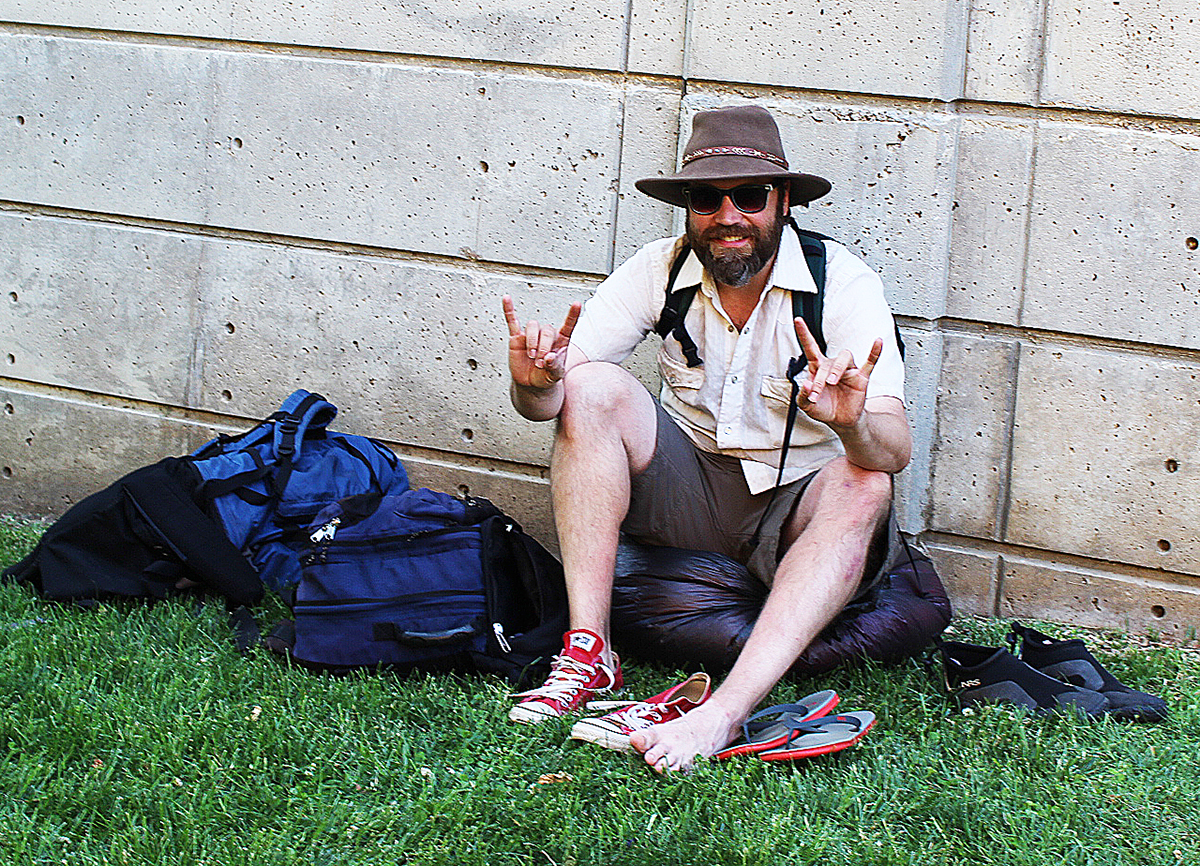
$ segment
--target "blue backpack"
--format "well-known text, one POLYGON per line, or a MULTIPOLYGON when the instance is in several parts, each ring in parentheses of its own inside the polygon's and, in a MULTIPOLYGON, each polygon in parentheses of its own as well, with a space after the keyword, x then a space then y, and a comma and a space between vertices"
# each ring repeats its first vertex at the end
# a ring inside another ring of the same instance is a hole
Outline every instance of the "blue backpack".
POLYGON ((307 668, 338 671, 383 668, 399 671, 462 670, 499 673, 517 684, 543 677, 567 627, 566 593, 561 564, 513 520, 483 498, 460 499, 429 489, 411 489, 388 496, 368 494, 346 498, 321 512, 310 527, 302 577, 290 602, 294 619, 281 622, 263 643, 307 668))
POLYGON ((393 452, 375 439, 328 430, 338 410, 321 395, 299 389, 289 396, 279 410, 250 430, 237 436, 222 435, 202 446, 186 458, 202 479, 195 495, 221 525, 232 544, 253 564, 264 584, 277 592, 300 581, 299 551, 307 537, 306 528, 321 509, 345 497, 358 494, 395 492, 408 489, 408 475, 393 452))

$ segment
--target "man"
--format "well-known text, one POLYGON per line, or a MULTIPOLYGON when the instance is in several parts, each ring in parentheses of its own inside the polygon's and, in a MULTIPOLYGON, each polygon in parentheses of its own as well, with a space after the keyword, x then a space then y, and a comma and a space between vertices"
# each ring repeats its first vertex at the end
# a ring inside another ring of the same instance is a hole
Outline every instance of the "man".
POLYGON ((764 109, 745 105, 698 113, 678 174, 641 180, 638 190, 688 210, 686 237, 650 243, 605 280, 583 310, 574 303, 560 328, 519 322, 510 297, 505 297, 513 405, 526 419, 558 421, 551 466, 552 495, 567 584, 572 629, 545 685, 521 696, 509 719, 529 724, 572 712, 596 695, 621 686, 620 664, 609 644, 609 617, 615 557, 620 530, 645 543, 723 552, 741 561, 771 589, 736 664, 708 701, 680 718, 635 732, 629 740, 659 772, 688 769, 696 756, 709 756, 732 740, 741 723, 845 604, 875 580, 866 563, 878 564, 889 542, 891 475, 908 464, 912 443, 903 404, 903 368, 879 277, 840 245, 828 241, 823 323, 827 353, 793 312, 791 293, 816 291, 795 231, 786 226, 788 209, 826 194, 831 185, 821 177, 789 171, 775 121, 764 109), (619 364, 657 323, 671 269, 686 240, 692 251, 677 273, 677 285, 701 284, 683 320, 700 362, 689 367, 679 338, 667 336, 658 357, 664 385, 658 402, 619 364), (785 374, 788 358, 803 355, 807 360, 782 485, 774 489, 791 392, 785 374))

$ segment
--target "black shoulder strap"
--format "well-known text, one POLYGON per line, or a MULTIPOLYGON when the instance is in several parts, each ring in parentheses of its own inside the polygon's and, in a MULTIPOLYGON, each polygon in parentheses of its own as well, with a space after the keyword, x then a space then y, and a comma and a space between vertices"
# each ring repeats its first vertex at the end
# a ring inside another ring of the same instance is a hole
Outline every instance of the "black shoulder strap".
MULTIPOLYGON (((830 239, 818 233, 801 230, 789 216, 786 221, 796 233, 805 256, 805 260, 817 289, 816 293, 792 291, 793 316, 803 318, 822 351, 826 349, 822 324, 826 261, 824 241, 830 239)), ((674 285, 691 249, 685 242, 672 263, 666 287, 664 305, 654 329, 662 338, 672 335, 679 341, 689 368, 702 365, 696 345, 688 333, 684 324, 686 314, 699 288, 698 284, 674 290, 674 285)))
POLYGON ((658 321, 655 326, 655 332, 664 339, 671 333, 680 343, 689 367, 701 366, 702 361, 699 357, 697 347, 684 326, 686 313, 699 289, 699 283, 674 291, 674 285, 691 250, 690 245, 684 243, 671 266, 665 291, 664 305, 658 321))
POLYGON ((790 215, 786 220, 796 234, 805 256, 805 260, 816 288, 816 293, 792 291, 793 316, 802 318, 823 354, 828 347, 823 332, 823 306, 826 272, 826 253, 824 241, 832 239, 819 233, 800 229, 790 215))

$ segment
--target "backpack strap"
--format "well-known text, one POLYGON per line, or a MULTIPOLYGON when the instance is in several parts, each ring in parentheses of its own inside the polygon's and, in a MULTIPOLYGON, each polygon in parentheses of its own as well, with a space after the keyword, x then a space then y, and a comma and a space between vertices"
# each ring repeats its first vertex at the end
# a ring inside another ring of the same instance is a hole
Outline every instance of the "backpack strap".
POLYGON ((801 229, 789 215, 787 222, 796 233, 805 257, 806 263, 817 289, 814 293, 799 291, 792 291, 793 318, 802 318, 823 354, 828 346, 823 333, 823 306, 826 275, 826 252, 824 241, 833 239, 821 234, 801 229))
MULTIPOLYGON (((817 292, 791 291, 793 316, 804 320, 822 352, 827 350, 822 324, 826 263, 826 254, 823 241, 832 239, 818 233, 800 229, 790 216, 786 221, 796 233, 805 256, 805 260, 817 292)), ((692 248, 685 242, 671 265, 666 286, 664 305, 654 329, 660 337, 674 336, 679 342, 689 367, 699 366, 703 363, 695 343, 688 333, 684 323, 687 312, 699 288, 699 283, 676 290, 674 285, 692 248)))
POLYGON ((701 366, 702 361, 699 357, 697 347, 684 326, 686 313, 700 287, 699 283, 674 291, 674 285, 691 250, 690 245, 685 242, 672 264, 669 273, 665 293, 664 305, 654 331, 664 339, 672 333, 679 342, 689 367, 701 366))

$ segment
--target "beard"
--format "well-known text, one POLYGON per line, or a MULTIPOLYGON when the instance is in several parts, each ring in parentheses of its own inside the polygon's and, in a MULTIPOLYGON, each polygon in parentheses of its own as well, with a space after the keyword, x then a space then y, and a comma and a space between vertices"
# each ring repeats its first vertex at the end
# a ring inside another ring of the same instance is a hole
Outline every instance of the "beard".
POLYGON ((752 223, 742 226, 713 226, 701 232, 696 231, 691 213, 687 218, 686 239, 706 270, 718 284, 734 287, 744 286, 761 271, 777 252, 785 222, 783 201, 779 198, 774 219, 769 225, 760 228, 752 223), (724 250, 714 253, 711 246, 711 241, 734 238, 750 238, 752 242, 750 249, 744 252, 733 250, 724 250))

